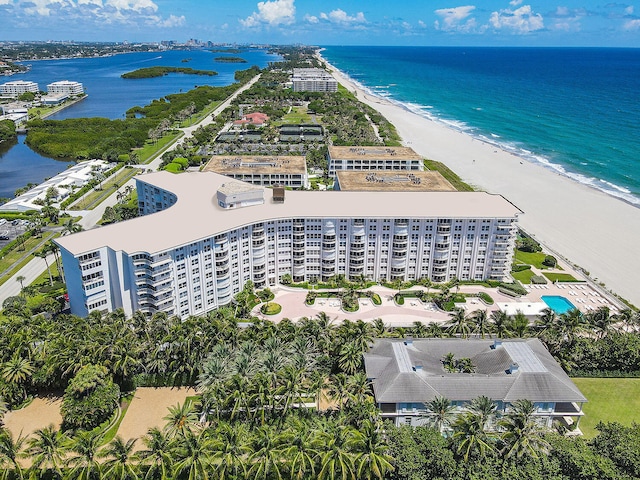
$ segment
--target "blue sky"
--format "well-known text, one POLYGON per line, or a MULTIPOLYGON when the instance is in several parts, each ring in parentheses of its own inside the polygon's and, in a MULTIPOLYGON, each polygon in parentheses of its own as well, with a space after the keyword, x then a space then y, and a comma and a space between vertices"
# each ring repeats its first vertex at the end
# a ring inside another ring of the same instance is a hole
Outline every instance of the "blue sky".
POLYGON ((320 1, 307 0, 0 0, 0 40, 160 41, 165 40, 185 41, 191 38, 219 42, 338 45, 430 45, 617 46, 640 47, 640 3, 612 2, 593 0, 480 0, 467 2, 431 0, 326 0, 320 1))

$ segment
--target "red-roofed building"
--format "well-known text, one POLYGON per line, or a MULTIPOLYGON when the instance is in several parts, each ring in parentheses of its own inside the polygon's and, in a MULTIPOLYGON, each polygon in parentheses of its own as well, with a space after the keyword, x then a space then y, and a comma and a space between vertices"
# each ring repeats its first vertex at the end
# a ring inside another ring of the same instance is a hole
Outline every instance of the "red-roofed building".
POLYGON ((255 112, 244 115, 242 119, 234 121, 234 125, 252 124, 257 126, 261 126, 265 124, 269 119, 268 115, 260 112, 255 112))

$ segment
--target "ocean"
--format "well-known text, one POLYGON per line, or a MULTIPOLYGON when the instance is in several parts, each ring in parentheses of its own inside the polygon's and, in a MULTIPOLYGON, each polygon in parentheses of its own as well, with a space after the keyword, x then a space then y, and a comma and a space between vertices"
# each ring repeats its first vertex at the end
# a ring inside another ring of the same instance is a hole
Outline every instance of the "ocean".
POLYGON ((581 48, 381 47, 326 46, 321 53, 327 60, 371 93, 384 97, 414 112, 462 131, 569 177, 640 207, 640 49, 581 48))
MULTIPOLYGON (((123 118, 126 110, 136 105, 143 106, 154 100, 172 93, 185 92, 199 85, 221 86, 234 83, 234 73, 254 65, 264 68, 272 61, 277 61, 280 57, 261 49, 247 49, 227 56, 243 57, 248 63, 220 63, 213 60, 226 54, 200 49, 189 50, 174 50, 163 52, 140 52, 93 58, 79 58, 22 62, 31 65, 29 72, 8 77, 1 81, 26 80, 38 82, 40 90, 46 91, 46 85, 55 81, 64 80, 77 81, 83 84, 89 97, 47 118, 55 120, 70 118, 90 117, 123 118), (213 70, 220 73, 216 76, 204 76, 176 74, 147 79, 121 79, 121 74, 148 66, 164 66, 185 67, 201 70, 213 70)), ((0 145, 0 198, 14 198, 14 191, 30 183, 39 183, 66 169, 69 163, 43 156, 31 150, 25 143, 25 135, 19 135, 17 143, 0 145)))

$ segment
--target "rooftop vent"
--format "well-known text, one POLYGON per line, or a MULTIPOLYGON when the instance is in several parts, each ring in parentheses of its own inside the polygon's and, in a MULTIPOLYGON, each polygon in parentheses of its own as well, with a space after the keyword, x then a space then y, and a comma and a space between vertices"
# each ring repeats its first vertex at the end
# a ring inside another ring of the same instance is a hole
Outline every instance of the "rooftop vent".
POLYGON ((516 373, 519 369, 519 367, 518 363, 514 363, 516 362, 512 363, 511 364, 508 370, 509 375, 510 374, 516 373))
POLYGON ((502 340, 500 339, 494 339, 494 342, 492 347, 491 347, 492 349, 496 349, 502 346, 502 340))
POLYGON ((272 199, 274 203, 284 203, 285 199, 285 188, 282 186, 274 186, 273 188, 273 192, 272 199))
POLYGON ((414 370, 414 371, 418 372, 423 370, 423 363, 421 362, 416 362, 413 368, 414 370))
POLYGON ((406 336, 404 340, 404 344, 408 346, 414 345, 413 344, 413 337, 411 336, 406 336))

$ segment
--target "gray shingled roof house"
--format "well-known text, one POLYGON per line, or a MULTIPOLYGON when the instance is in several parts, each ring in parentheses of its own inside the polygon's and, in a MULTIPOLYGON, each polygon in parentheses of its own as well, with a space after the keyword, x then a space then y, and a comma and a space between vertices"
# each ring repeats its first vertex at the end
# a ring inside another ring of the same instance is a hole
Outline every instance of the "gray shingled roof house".
POLYGON ((480 396, 487 396, 495 401, 501 414, 508 411, 510 403, 520 399, 528 399, 535 403, 537 410, 536 414, 541 422, 551 427, 553 420, 559 420, 570 425, 582 415, 582 403, 588 401, 538 339, 485 340, 481 339, 377 339, 364 357, 367 376, 372 380, 375 397, 385 417, 394 418, 397 424, 422 424, 427 413, 425 403, 441 396, 447 398, 462 411, 465 404, 480 396), (456 359, 469 358, 474 368, 474 373, 451 373, 445 369, 443 358, 451 352, 456 359))

